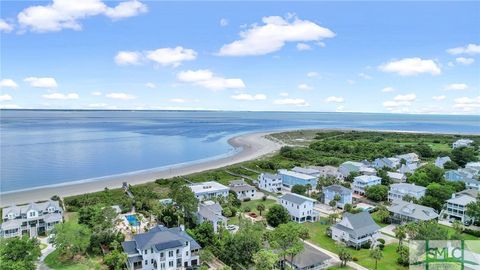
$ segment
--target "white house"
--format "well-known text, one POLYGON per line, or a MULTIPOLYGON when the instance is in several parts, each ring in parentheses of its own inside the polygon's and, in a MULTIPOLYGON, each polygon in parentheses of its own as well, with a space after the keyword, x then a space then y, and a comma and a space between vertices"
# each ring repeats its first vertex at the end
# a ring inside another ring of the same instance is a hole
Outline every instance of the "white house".
POLYGON ((397 172, 392 172, 388 171, 387 174, 387 175, 393 182, 400 183, 405 182, 407 178, 405 174, 397 172))
POLYGON ((463 147, 467 147, 471 145, 474 141, 470 139, 460 139, 456 141, 452 144, 452 147, 453 149, 463 147))
POLYGON ((268 192, 274 192, 272 193, 280 192, 282 188, 282 180, 281 176, 277 174, 262 173, 258 176, 258 180, 259 184, 258 185, 259 189, 264 190, 268 192))
POLYGON ((334 177, 341 180, 342 179, 345 177, 342 175, 337 167, 326 165, 328 166, 312 166, 312 168, 316 169, 320 172, 319 177, 334 177))
POLYGON ((381 184, 381 178, 377 176, 369 175, 362 175, 354 178, 352 186, 354 193, 357 193, 363 195, 368 187, 381 184))
POLYGON ((256 193, 256 188, 248 184, 243 180, 232 180, 234 181, 230 181, 229 185, 230 189, 231 190, 236 193, 238 199, 242 200, 248 198, 253 199, 256 193))
POLYGON ((443 169, 444 168, 444 164, 447 162, 451 161, 450 157, 446 156, 442 157, 437 157, 437 159, 435 161, 435 166, 436 166, 443 169))
POLYGON ((207 182, 198 183, 190 184, 189 186, 197 198, 201 201, 206 200, 217 197, 228 197, 229 192, 229 188, 217 182, 213 181, 209 181, 207 182))
POLYGON ((446 217, 451 220, 454 219, 459 220, 462 222, 467 222, 471 221, 471 217, 467 216, 465 212, 466 210, 466 206, 470 203, 476 201, 478 195, 478 191, 473 189, 468 189, 470 190, 466 190, 456 193, 452 194, 452 198, 447 201, 445 209, 445 213, 449 216, 446 217))
POLYGON ((468 170, 476 171, 476 173, 480 172, 480 162, 469 162, 465 165, 465 169, 470 169, 468 170))
POLYGON ((332 240, 344 242, 348 246, 352 246, 356 248, 360 248, 364 244, 368 242, 374 243, 377 238, 381 237, 379 233, 380 226, 376 224, 369 213, 367 211, 354 214, 346 213, 340 222, 330 227, 332 240))
POLYGON ((197 221, 198 223, 209 222, 213 225, 214 231, 215 232, 217 232, 219 227, 224 227, 227 225, 228 219, 222 215, 222 208, 220 204, 212 201, 205 201, 201 203, 200 203, 198 207, 197 216, 197 221))
POLYGON ((308 221, 314 222, 318 220, 319 214, 314 208, 316 201, 314 199, 293 193, 288 193, 280 197, 279 196, 279 201, 283 207, 287 209, 291 217, 291 220, 297 222, 302 223, 308 221))
POLYGON ((366 166, 361 168, 360 168, 359 172, 361 173, 359 174, 368 175, 376 175, 377 172, 375 168, 367 167, 366 166))
POLYGON ((49 200, 41 203, 31 203, 23 205, 13 206, 6 207, 2 209, 2 217, 3 221, 0 225, 0 237, 6 238, 25 235, 26 234, 31 237, 35 237, 40 234, 47 234, 53 229, 55 225, 63 221, 63 211, 58 201, 49 200))
POLYGON ((137 234, 133 236, 133 240, 122 242, 123 251, 128 254, 127 265, 128 270, 135 270, 139 269, 144 270, 168 270, 185 269, 189 267, 194 267, 200 265, 199 251, 201 248, 197 242, 185 232, 183 226, 180 227, 168 228, 161 226, 157 226, 145 233, 137 234))
POLYGON ((420 161, 419 158, 418 154, 414 153, 406 153, 408 154, 397 155, 396 158, 397 158, 401 161, 402 159, 406 161, 406 163, 416 163, 420 161))
POLYGON ((388 200, 391 201, 398 200, 402 200, 404 196, 408 195, 413 197, 417 199, 419 199, 425 195, 426 189, 425 187, 416 185, 415 184, 401 183, 396 183, 398 184, 394 184, 390 185, 390 187, 388 195, 388 200))

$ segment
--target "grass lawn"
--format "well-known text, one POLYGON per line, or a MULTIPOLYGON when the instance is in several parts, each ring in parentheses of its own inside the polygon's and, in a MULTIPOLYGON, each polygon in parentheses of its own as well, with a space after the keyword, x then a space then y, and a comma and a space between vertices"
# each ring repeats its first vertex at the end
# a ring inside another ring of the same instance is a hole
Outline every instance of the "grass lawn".
MULTIPOLYGON (((463 240, 478 240, 478 237, 476 237, 472 235, 464 233, 462 233, 461 236, 463 240)), ((451 227, 440 224, 440 225, 445 227, 448 230, 449 236, 450 237, 455 234, 455 230, 451 227)))
POLYGON ((54 251, 45 258, 45 264, 50 268, 54 270, 86 270, 93 269, 97 270, 104 269, 108 269, 104 264, 103 266, 101 257, 96 256, 92 257, 84 258, 76 262, 70 262, 72 261, 65 262, 61 262, 58 257, 59 255, 57 251, 54 251))
POLYGON ((379 218, 377 213, 379 212, 375 212, 371 214, 372 217, 377 224, 381 227, 382 227, 382 228, 387 226, 391 224, 384 223, 380 221, 380 218, 379 218))
MULTIPOLYGON (((263 217, 271 206, 276 204, 276 201, 272 199, 268 199, 264 201, 260 200, 253 200, 246 202, 242 202, 239 212, 243 213, 243 211, 240 211, 245 207, 249 207, 251 211, 252 212, 256 212, 254 213, 259 214, 259 211, 255 208, 262 202, 265 206, 265 211, 262 212, 263 217)), ((235 217, 229 218, 228 224, 238 225, 239 223, 239 218, 240 217, 236 216, 235 217)))
POLYGON ((77 212, 65 212, 64 217, 65 217, 65 221, 70 221, 76 223, 78 223, 79 215, 79 213, 77 212))
MULTIPOLYGON (((338 248, 335 241, 325 234, 326 230, 330 225, 328 224, 322 224, 318 222, 313 223, 303 223, 309 229, 310 235, 310 241, 318 245, 319 246, 335 253, 338 253, 338 248)), ((404 270, 408 268, 401 266, 396 263, 397 254, 396 253, 397 244, 391 244, 385 246, 383 253, 383 257, 378 263, 378 270, 404 270)), ((371 258, 370 254, 370 250, 364 249, 359 250, 349 249, 353 257, 355 257, 359 260, 355 262, 361 265, 370 269, 374 269, 375 261, 371 258)), ((325 221, 327 220, 322 218, 321 221, 325 221)))

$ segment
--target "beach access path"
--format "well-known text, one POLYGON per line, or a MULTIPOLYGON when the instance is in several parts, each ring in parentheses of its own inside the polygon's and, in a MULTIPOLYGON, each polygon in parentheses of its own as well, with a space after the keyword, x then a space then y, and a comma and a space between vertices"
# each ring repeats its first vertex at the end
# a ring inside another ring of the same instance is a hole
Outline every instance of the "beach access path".
POLYGON ((26 203, 35 201, 46 200, 55 195, 62 197, 94 192, 104 190, 104 188, 121 188, 124 181, 132 185, 150 182, 162 178, 171 178, 223 167, 257 158, 277 151, 281 148, 282 144, 268 139, 265 137, 272 132, 258 132, 237 136, 230 139, 229 143, 238 150, 235 154, 217 159, 196 163, 187 164, 167 169, 155 170, 155 169, 97 178, 95 181, 82 182, 80 181, 67 183, 60 185, 42 187, 19 191, 9 192, 0 194, 0 206, 4 207, 9 205, 26 203))

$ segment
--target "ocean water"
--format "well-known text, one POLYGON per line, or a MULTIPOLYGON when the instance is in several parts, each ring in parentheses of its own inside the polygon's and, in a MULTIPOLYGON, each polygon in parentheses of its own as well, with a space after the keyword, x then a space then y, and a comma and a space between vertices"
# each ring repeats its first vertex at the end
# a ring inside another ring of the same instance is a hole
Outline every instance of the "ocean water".
POLYGON ((227 112, 185 111, 65 111, 1 110, 0 115, 0 192, 5 192, 106 176, 191 162, 233 154, 235 150, 227 143, 228 139, 236 135, 249 132, 302 128, 349 128, 379 130, 419 131, 443 133, 480 134, 480 116, 407 115, 393 114, 276 112, 227 112))

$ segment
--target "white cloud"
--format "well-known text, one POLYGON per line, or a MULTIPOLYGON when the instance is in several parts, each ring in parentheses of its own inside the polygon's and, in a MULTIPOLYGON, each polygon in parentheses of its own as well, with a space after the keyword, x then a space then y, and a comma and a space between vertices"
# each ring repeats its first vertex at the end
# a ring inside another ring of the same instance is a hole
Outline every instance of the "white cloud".
POLYGON ((129 94, 123 93, 111 93, 104 95, 108 98, 122 100, 131 100, 137 98, 134 96, 129 94))
POLYGON ((79 97, 80 96, 76 93, 70 93, 66 94, 60 93, 52 93, 50 94, 46 94, 42 96, 42 97, 46 99, 57 100, 65 100, 78 99, 79 97))
POLYGON ((298 89, 303 90, 309 90, 313 89, 313 87, 307 84, 303 84, 305 83, 301 84, 298 85, 298 89))
POLYGON ((345 108, 345 106, 341 105, 339 106, 338 107, 337 105, 336 112, 343 112, 345 108))
POLYGON ((31 6, 21 11, 17 16, 18 22, 23 29, 28 29, 34 32, 43 32, 58 31, 65 29, 81 30, 82 26, 80 20, 90 17, 103 14, 113 19, 117 19, 135 16, 147 10, 145 5, 135 0, 120 3, 115 7, 112 8, 107 6, 100 0, 84 0, 80 1, 62 0, 53 0, 51 4, 45 5, 31 6))
POLYGON ((287 97, 289 94, 286 92, 281 92, 283 93, 278 94, 283 97, 287 97))
POLYGON ((101 96, 102 94, 102 92, 96 91, 97 92, 92 92, 91 95, 96 96, 101 96))
POLYGON ((359 73, 358 76, 362 78, 368 80, 373 78, 369 75, 364 73, 359 73))
POLYGON ((316 72, 312 71, 313 72, 308 72, 307 75, 307 77, 311 77, 310 78, 314 77, 318 77, 320 75, 316 72))
POLYGON ((298 48, 296 49, 300 51, 311 50, 311 46, 305 43, 297 43, 296 48, 298 48))
POLYGON ((151 60, 163 66, 173 66, 175 67, 180 65, 184 61, 188 61, 196 59, 197 54, 194 50, 185 48, 178 46, 174 48, 160 48, 153 51, 148 51, 146 54, 147 59, 151 60))
POLYGON ((171 102, 178 103, 185 103, 186 101, 185 99, 179 98, 173 98, 168 100, 171 102))
POLYGON ((412 102, 416 100, 416 95, 412 93, 410 94, 402 95, 398 95, 394 97, 394 101, 403 102, 412 102))
POLYGON ((308 20, 302 20, 295 17, 290 19, 286 19, 279 16, 262 17, 263 25, 254 24, 248 29, 240 33, 240 39, 225 45, 220 49, 218 54, 224 56, 264 55, 270 53, 280 50, 287 42, 318 41, 324 38, 332 38, 336 34, 329 29, 320 26, 308 20))
POLYGON ((344 98, 342 97, 330 96, 325 99, 325 102, 332 103, 340 103, 344 102, 344 98))
POLYGON ((0 95, 0 101, 11 101, 13 99, 12 96, 11 96, 8 94, 4 94, 0 95))
POLYGON ((445 95, 442 95, 438 96, 433 96, 432 99, 436 101, 440 101, 446 99, 446 96, 445 95))
POLYGON ((408 76, 417 75, 423 73, 429 73, 433 75, 437 75, 441 74, 441 70, 439 66, 433 60, 427 59, 423 59, 417 57, 413 58, 406 58, 396 61, 392 61, 382 65, 379 68, 381 71, 386 72, 396 73, 402 76, 408 76))
POLYGON ((177 79, 183 82, 193 83, 193 84, 197 85, 213 90, 234 89, 238 89, 245 88, 245 85, 242 79, 236 78, 225 78, 216 76, 209 70, 188 70, 186 71, 182 71, 177 74, 177 79))
POLYGON ((381 90, 383 92, 393 92, 396 90, 392 87, 386 87, 381 90))
POLYGON ((454 108, 459 109, 464 112, 470 112, 476 110, 480 108, 480 96, 478 96, 474 98, 464 97, 458 98, 453 101, 455 101, 454 108))
POLYGON ((138 52, 132 51, 119 51, 115 57, 114 59, 117 64, 120 65, 137 65, 141 63, 142 59, 142 54, 138 52))
POLYGON ((227 27, 229 23, 227 19, 226 18, 222 18, 220 21, 220 26, 225 27, 226 25, 227 27))
POLYGON ((445 85, 445 90, 466 90, 468 87, 468 85, 463 83, 452 83, 454 84, 450 84, 446 86, 445 85))
POLYGON ((474 44, 468 44, 467 46, 461 47, 452 48, 447 50, 448 53, 454 55, 463 54, 467 54, 471 55, 478 54, 480 53, 480 45, 474 44))
POLYGON ((11 79, 2 79, 0 82, 0 88, 17 88, 18 86, 16 82, 11 79))
POLYGON ((243 94, 239 94, 231 96, 231 97, 236 100, 249 101, 260 100, 264 100, 268 97, 266 95, 262 94, 258 94, 254 95, 242 93, 243 94))
POLYGON ((472 58, 459 57, 455 59, 456 62, 460 64, 467 65, 469 65, 475 62, 476 61, 472 58))
POLYGON ((12 24, 9 23, 2 19, 0 19, 0 32, 4 32, 7 33, 11 32, 14 28, 12 24))
POLYGON ((21 109, 22 107, 18 105, 14 104, 0 104, 0 109, 21 109))
POLYGON ((274 101, 274 104, 279 105, 285 105, 302 106, 309 106, 309 105, 304 99, 296 98, 287 98, 285 99, 278 99, 274 101))
POLYGON ((148 9, 146 5, 136 0, 132 0, 130 1, 122 2, 117 5, 116 7, 112 8, 107 8, 105 12, 105 15, 113 19, 119 19, 131 17, 136 16, 142 13, 144 13, 148 11, 148 9))
POLYGON ((51 77, 27 77, 29 78, 25 78, 24 81, 29 83, 32 87, 43 88, 56 88, 58 85, 55 79, 51 77))
POLYGON ((318 42, 315 44, 322 48, 326 47, 326 44, 323 42, 318 42))
POLYGON ((150 82, 149 82, 145 84, 145 87, 153 89, 157 87, 156 86, 154 83, 150 82))

